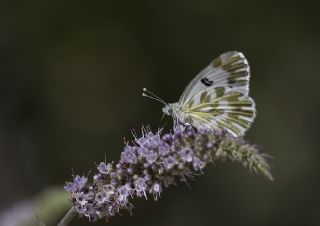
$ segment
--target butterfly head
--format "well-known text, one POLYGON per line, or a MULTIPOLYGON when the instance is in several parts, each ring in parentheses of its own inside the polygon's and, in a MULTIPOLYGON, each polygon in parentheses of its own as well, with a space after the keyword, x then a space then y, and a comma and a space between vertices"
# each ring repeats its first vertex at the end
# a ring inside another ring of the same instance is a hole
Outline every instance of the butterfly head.
POLYGON ((162 109, 163 113, 170 116, 171 115, 173 114, 173 108, 172 104, 166 104, 162 109))

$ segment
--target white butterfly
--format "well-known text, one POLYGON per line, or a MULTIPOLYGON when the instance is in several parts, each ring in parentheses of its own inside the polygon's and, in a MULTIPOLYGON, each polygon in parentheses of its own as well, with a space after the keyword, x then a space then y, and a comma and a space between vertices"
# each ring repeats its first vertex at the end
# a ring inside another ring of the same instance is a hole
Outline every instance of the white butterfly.
POLYGON ((244 135, 245 131, 250 127, 256 115, 255 102, 248 96, 249 90, 250 71, 248 63, 244 55, 240 52, 234 51, 223 53, 223 54, 216 58, 192 80, 186 88, 180 98, 179 102, 168 104, 151 92, 145 89, 143 95, 161 102, 166 106, 162 109, 164 114, 171 115, 175 123, 190 124, 196 128, 206 128, 219 130, 223 129, 226 130, 235 137, 244 135))

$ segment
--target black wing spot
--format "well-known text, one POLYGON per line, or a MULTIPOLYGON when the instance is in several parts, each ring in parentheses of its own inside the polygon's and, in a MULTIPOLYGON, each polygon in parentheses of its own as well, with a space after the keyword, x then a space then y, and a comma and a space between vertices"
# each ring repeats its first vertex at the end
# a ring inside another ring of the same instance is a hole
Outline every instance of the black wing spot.
POLYGON ((207 78, 203 78, 202 80, 201 78, 201 82, 206 86, 208 86, 208 87, 213 85, 213 81, 212 81, 207 78))

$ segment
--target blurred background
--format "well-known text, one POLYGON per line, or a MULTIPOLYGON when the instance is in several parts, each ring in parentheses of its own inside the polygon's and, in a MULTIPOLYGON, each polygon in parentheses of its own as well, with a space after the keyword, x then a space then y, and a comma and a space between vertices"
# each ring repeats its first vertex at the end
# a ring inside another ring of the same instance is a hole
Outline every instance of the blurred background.
MULTIPOLYGON (((314 1, 249 1, 221 0, 181 1, 74 1, 70 0, 40 1, 18 1, 1 0, 0 5, 0 86, 0 222, 7 226, 20 217, 30 214, 30 206, 51 188, 59 192, 66 180, 71 180, 72 168, 76 174, 86 174, 96 167, 95 163, 106 160, 110 162, 118 160, 123 147, 123 138, 131 139, 130 130, 140 130, 142 124, 149 124, 155 130, 172 119, 166 118, 161 122, 161 104, 141 97, 142 88, 147 87, 169 102, 177 101, 188 82, 215 57, 226 51, 233 50, 242 51, 248 59, 252 70, 250 95, 254 98, 257 104, 258 115, 253 126, 246 135, 247 139, 263 147, 264 151, 274 157, 271 161, 275 182, 270 182, 260 176, 254 176, 241 166, 231 163, 213 165, 206 168, 206 174, 191 182, 192 190, 184 184, 167 189, 158 202, 137 200, 133 216, 116 216, 113 226, 130 225, 180 226, 207 225, 227 226, 232 225, 320 225, 320 153, 319 124, 320 96, 319 92, 320 26, 319 5, 314 1)), ((90 225, 86 219, 77 219, 70 225, 90 225)), ((53 219, 46 225, 54 225, 57 219, 53 219)), ((59 212, 59 219, 67 207, 64 203, 64 210, 59 212)), ((103 221, 93 225, 106 225, 103 221)))

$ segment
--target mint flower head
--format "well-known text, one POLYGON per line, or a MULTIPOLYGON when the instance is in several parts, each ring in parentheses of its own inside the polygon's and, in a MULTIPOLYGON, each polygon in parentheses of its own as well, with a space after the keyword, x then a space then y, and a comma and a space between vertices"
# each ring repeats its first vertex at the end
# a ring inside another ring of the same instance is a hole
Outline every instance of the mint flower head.
POLYGON ((151 132, 149 128, 143 128, 141 137, 135 136, 134 140, 125 146, 118 163, 109 163, 101 162, 97 168, 98 172, 93 177, 93 182, 89 184, 86 177, 75 176, 73 182, 67 182, 65 188, 70 194, 73 205, 78 214, 86 216, 91 222, 104 217, 107 221, 122 210, 132 211, 133 206, 131 202, 135 198, 143 197, 147 200, 150 196, 155 200, 159 199, 164 189, 169 186, 181 182, 186 182, 188 178, 203 172, 206 165, 210 163, 229 160, 240 163, 254 173, 261 174, 272 180, 269 166, 266 161, 265 155, 260 153, 256 146, 249 144, 241 138, 234 138, 224 131, 220 132, 213 130, 204 129, 196 130, 191 127, 176 127, 173 132, 161 135, 161 130, 155 133, 151 132))

